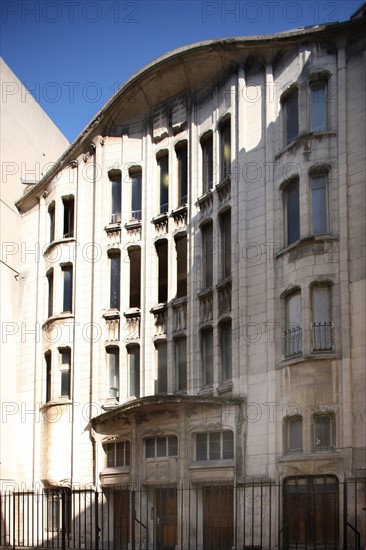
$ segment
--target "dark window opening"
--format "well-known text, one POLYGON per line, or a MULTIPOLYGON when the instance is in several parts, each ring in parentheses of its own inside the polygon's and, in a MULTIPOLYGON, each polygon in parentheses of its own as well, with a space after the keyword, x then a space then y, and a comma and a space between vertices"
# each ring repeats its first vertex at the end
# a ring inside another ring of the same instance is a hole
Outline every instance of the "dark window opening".
POLYGON ((73 270, 72 266, 68 265, 62 267, 63 275, 63 312, 72 312, 73 298, 73 270))
POLYGON ((168 244, 166 240, 155 243, 158 259, 158 302, 163 303, 167 301, 168 297, 168 244))
POLYGON ((118 173, 111 174, 109 177, 111 185, 111 223, 116 223, 121 221, 121 173, 119 170, 118 173))
POLYGON ((52 362, 51 353, 50 351, 45 353, 46 375, 46 402, 48 402, 51 400, 52 392, 52 385, 51 387, 52 379, 52 362))
POLYGON ((173 457, 178 455, 178 441, 176 436, 162 436, 164 437, 145 438, 145 458, 168 457, 173 457))
POLYGON ((177 260, 177 297, 183 297, 187 295, 187 237, 185 234, 184 236, 177 238, 175 242, 176 246, 177 260))
POLYGON ((211 287, 213 283, 213 227, 212 222, 203 226, 201 230, 202 234, 202 252, 203 264, 202 266, 203 270, 203 288, 211 287))
POLYGON ((311 84, 310 89, 310 128, 312 132, 319 132, 326 131, 327 127, 327 103, 326 99, 327 93, 327 82, 318 82, 311 84))
POLYGON ((64 214, 63 237, 66 238, 74 238, 74 197, 68 198, 63 198, 64 214))
POLYGON ((174 344, 175 352, 176 381, 177 391, 185 391, 187 388, 187 348, 186 337, 175 340, 174 344))
POLYGON ((283 105, 285 117, 285 128, 286 144, 288 144, 296 138, 298 137, 299 131, 298 103, 298 92, 297 90, 290 93, 283 102, 283 105))
POLYGON ((120 309, 120 253, 114 253, 109 256, 110 262, 110 309, 120 309))
POLYGON ((188 164, 187 143, 178 145, 176 150, 178 166, 178 205, 181 206, 187 203, 188 195, 188 164))
POLYGON ((48 307, 47 309, 48 317, 51 317, 53 314, 53 299, 54 279, 54 273, 52 268, 46 275, 47 279, 48 289, 48 307))
POLYGON ((303 448, 303 421, 302 417, 296 416, 287 419, 286 424, 287 432, 286 437, 287 435, 287 452, 302 452, 303 448))
POLYGON ((159 213, 164 213, 168 212, 169 208, 169 174, 168 159, 168 155, 163 156, 157 159, 159 174, 159 213))
POLYGON ((59 350, 60 354, 60 363, 61 385, 61 396, 70 398, 71 392, 71 352, 69 348, 65 349, 59 350))
POLYGON ((232 378, 232 325, 231 320, 227 320, 222 322, 219 326, 220 332, 220 342, 221 364, 222 381, 228 380, 232 378))
POLYGON ((119 348, 107 348, 108 376, 109 386, 108 393, 108 397, 114 398, 118 400, 119 396, 119 348))
POLYGON ((123 467, 130 466, 130 441, 121 441, 123 442, 108 443, 103 445, 103 447, 107 457, 107 467, 123 467))
POLYGON ((208 136, 204 136, 201 141, 202 155, 202 173, 203 193, 207 192, 213 188, 213 136, 211 131, 208 136))
POLYGON ((142 171, 137 171, 132 173, 131 172, 132 186, 131 211, 131 219, 138 220, 142 219, 142 171))
POLYGON ((227 211, 222 215, 220 217, 221 243, 222 274, 222 280, 231 275, 231 257, 232 253, 231 230, 231 212, 227 211))
POLYGON ((133 248, 128 251, 130 263, 130 307, 133 308, 133 307, 140 308, 141 298, 141 248, 133 248))
POLYGON ((161 394, 167 394, 167 347, 166 343, 160 343, 157 347, 157 374, 156 389, 156 393, 161 394))
POLYGON ((49 221, 49 238, 50 242, 53 242, 55 238, 55 206, 53 202, 49 207, 48 209, 49 221))
POLYGON ((206 330, 201 332, 201 351, 202 367, 202 371, 203 385, 211 385, 213 382, 213 332, 212 328, 206 330))
POLYGON ((196 434, 196 460, 201 461, 222 460, 234 458, 233 431, 224 431, 222 432, 216 432, 200 433, 196 434))
POLYGON ((312 231, 314 235, 327 233, 327 206, 326 183, 326 177, 323 175, 319 176, 313 177, 311 179, 311 196, 312 204, 311 202, 312 218, 312 231))
POLYGON ((286 209, 287 223, 287 243, 288 245, 299 240, 300 236, 300 215, 299 192, 299 181, 294 181, 286 187, 285 192, 286 209))
POLYGON ((220 177, 222 181, 229 177, 231 172, 231 126, 230 119, 220 126, 220 177))
POLYGON ((135 397, 140 398, 140 348, 138 347, 128 348, 129 366, 129 395, 135 397))

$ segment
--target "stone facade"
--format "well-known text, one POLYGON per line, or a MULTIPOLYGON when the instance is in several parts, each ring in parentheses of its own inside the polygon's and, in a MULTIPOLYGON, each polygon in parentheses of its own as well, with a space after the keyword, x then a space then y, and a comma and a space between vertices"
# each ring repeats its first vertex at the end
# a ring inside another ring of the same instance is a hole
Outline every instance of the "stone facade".
POLYGON ((29 412, 20 427, 18 454, 18 479, 31 487, 38 481, 50 486, 132 487, 226 485, 299 479, 311 486, 320 475, 333 488, 336 480, 365 476, 364 334, 365 324, 365 25, 362 19, 262 38, 217 40, 193 45, 160 58, 128 80, 45 178, 16 203, 22 215, 22 242, 26 250, 39 244, 39 256, 26 259, 21 278, 20 318, 24 320, 25 333, 19 346, 19 398, 29 412))

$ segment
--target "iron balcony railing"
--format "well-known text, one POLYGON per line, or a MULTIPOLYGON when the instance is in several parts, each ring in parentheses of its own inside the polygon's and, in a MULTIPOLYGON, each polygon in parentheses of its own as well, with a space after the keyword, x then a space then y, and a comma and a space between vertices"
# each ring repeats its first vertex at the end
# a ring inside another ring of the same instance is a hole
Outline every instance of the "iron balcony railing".
POLYGON ((291 357, 300 354, 302 351, 302 328, 298 326, 289 327, 285 330, 284 334, 285 344, 285 357, 291 357))

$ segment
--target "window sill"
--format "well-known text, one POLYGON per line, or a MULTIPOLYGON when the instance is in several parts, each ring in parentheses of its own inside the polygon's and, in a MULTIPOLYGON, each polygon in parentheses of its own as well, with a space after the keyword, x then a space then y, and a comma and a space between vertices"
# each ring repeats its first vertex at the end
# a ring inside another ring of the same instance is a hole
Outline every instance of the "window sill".
POLYGON ((213 384, 202 387, 198 392, 198 395, 203 396, 212 396, 213 394, 213 384))
POLYGON ((120 311, 117 309, 112 309, 105 311, 105 312, 102 317, 107 320, 112 320, 119 319, 120 317, 120 311))
POLYGON ((331 458, 339 460, 341 457, 340 453, 336 450, 329 450, 327 451, 321 451, 299 452, 288 452, 279 457, 278 460, 279 463, 285 463, 291 461, 298 462, 302 462, 306 460, 314 460, 329 459, 331 458))
POLYGON ((60 244, 67 244, 73 242, 77 241, 76 240, 74 237, 67 237, 69 238, 65 238, 54 240, 47 245, 43 252, 43 256, 45 256, 55 247, 60 244))
POLYGON ((168 212, 163 212, 165 213, 161 213, 155 216, 151 221, 154 225, 157 225, 162 223, 166 223, 168 220, 169 215, 168 212))
POLYGON ((198 197, 196 205, 198 205, 202 210, 202 206, 206 204, 205 203, 212 201, 213 197, 213 189, 209 189, 209 190, 199 197, 198 197))
POLYGON ((126 319, 140 317, 141 313, 141 312, 140 308, 134 307, 132 308, 130 308, 126 311, 123 314, 126 319))
POLYGON ((70 312, 63 312, 58 314, 50 316, 43 324, 41 329, 45 329, 50 325, 57 321, 69 319, 73 319, 74 318, 74 314, 70 312))
POLYGON ((199 299, 201 298, 208 297, 206 296, 212 295, 213 291, 213 287, 211 286, 205 288, 196 294, 199 299))
POLYGON ((167 302, 162 302, 164 303, 160 303, 154 306, 150 309, 150 313, 157 315, 166 311, 168 306, 167 302))
POLYGON ((118 231, 118 232, 121 231, 121 222, 117 222, 113 223, 110 223, 105 226, 104 229, 107 233, 115 232, 118 231))
POLYGON ((170 217, 174 218, 172 219, 180 218, 186 215, 188 209, 187 204, 184 204, 171 211, 169 218, 170 217))
POLYGON ((46 402, 41 405, 39 410, 42 412, 54 407, 58 407, 62 405, 72 405, 72 401, 70 398, 66 397, 60 397, 47 402, 46 402))
POLYGON ((217 393, 220 394, 225 392, 232 391, 233 385, 232 379, 221 382, 217 387, 217 393))
POLYGON ((189 466, 189 470, 205 469, 222 468, 233 468, 235 464, 234 463, 234 459, 219 459, 217 460, 199 460, 192 462, 189 466))
POLYGON ((131 469, 130 466, 117 466, 113 467, 107 467, 103 469, 100 473, 100 476, 104 476, 118 474, 130 474, 131 469))
MULTIPOLYGON (((329 234, 324 234, 322 235, 310 235, 303 237, 296 241, 284 247, 278 251, 275 255, 276 259, 280 258, 282 256, 289 254, 293 251, 300 249, 305 245, 307 245, 310 243, 321 243, 338 241, 339 240, 338 236, 329 234)), ((313 254, 319 254, 319 251, 313 250, 313 254)), ((301 258, 301 255, 297 254, 295 259, 301 258)))
POLYGON ((283 156, 300 146, 304 142, 308 140, 314 140, 323 139, 329 137, 336 137, 336 133, 332 131, 325 131, 323 132, 308 132, 297 137, 288 144, 286 145, 284 149, 275 155, 275 161, 279 160, 283 156))
POLYGON ((301 354, 295 355, 290 358, 284 358, 276 364, 276 369, 280 369, 284 367, 289 366, 293 364, 302 363, 310 361, 326 360, 333 359, 340 359, 340 354, 335 352, 330 352, 321 351, 317 352, 313 352, 309 354, 301 354))
POLYGON ((107 411, 108 410, 114 409, 116 406, 120 405, 119 401, 115 398, 113 397, 109 397, 111 398, 106 398, 106 399, 103 405, 102 404, 102 409, 107 411))
POLYGON ((231 184, 231 175, 227 176, 223 179, 215 186, 215 190, 220 193, 222 191, 227 187, 229 187, 231 184))
POLYGON ((127 231, 141 228, 142 224, 141 220, 133 219, 132 218, 129 222, 125 223, 124 227, 127 231))
POLYGON ((219 290, 227 286, 231 285, 232 281, 232 279, 231 275, 222 280, 216 285, 216 289, 219 290))

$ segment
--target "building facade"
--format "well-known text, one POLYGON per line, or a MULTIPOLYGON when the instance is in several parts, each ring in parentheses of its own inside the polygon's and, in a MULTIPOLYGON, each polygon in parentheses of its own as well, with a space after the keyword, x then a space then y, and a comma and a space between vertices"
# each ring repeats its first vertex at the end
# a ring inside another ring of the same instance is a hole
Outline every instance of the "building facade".
MULTIPOLYGON (((115 523, 98 537, 124 548, 201 548, 264 547, 297 545, 341 547, 347 527, 342 521, 345 476, 361 485, 365 478, 365 98, 365 18, 305 29, 267 37, 214 40, 176 50, 158 59, 131 77, 62 156, 56 166, 18 201, 24 253, 20 285, 21 330, 17 336, 19 384, 17 397, 22 406, 17 452, 18 481, 33 490, 36 484, 57 495, 60 488, 97 488, 115 523), (132 491, 134 496, 133 512, 128 512, 132 491), (252 487, 248 509, 246 487, 252 487), (273 502, 272 483, 279 489, 273 502)), ((364 488, 358 491, 353 525, 365 543, 364 488)))

